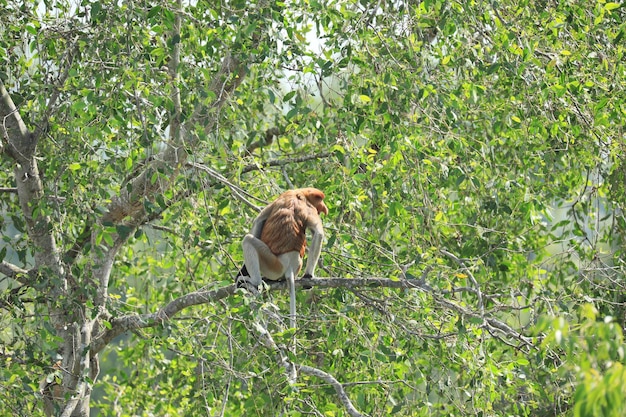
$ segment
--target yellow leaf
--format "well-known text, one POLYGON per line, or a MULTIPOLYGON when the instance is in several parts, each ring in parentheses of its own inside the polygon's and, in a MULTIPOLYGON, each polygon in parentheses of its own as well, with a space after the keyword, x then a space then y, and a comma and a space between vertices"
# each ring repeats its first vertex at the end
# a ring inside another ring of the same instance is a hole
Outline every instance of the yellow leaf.
POLYGON ((621 5, 620 3, 612 2, 608 2, 610 3, 606 3, 604 7, 607 11, 613 10, 618 8, 622 6, 621 5))
POLYGON ((468 276, 466 274, 462 273, 456 273, 455 276, 460 279, 466 279, 468 276))
POLYGON ((359 98, 362 102, 367 103, 371 102, 371 98, 369 96, 365 95, 360 95, 359 98))

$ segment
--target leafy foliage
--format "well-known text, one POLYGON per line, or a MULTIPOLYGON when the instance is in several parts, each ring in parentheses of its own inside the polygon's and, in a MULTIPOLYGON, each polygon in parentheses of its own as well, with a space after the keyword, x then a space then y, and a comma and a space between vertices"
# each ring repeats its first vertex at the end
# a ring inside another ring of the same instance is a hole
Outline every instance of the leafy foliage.
POLYGON ((147 317, 185 294, 229 286, 242 263, 241 240, 260 206, 284 189, 309 185, 325 190, 329 207, 320 275, 345 278, 346 285, 298 292, 298 330, 285 325, 286 292, 270 291, 253 300, 240 293, 201 304, 114 338, 100 352, 100 374, 94 381, 81 374, 93 389, 90 407, 100 415, 349 415, 332 386, 302 372, 291 385, 276 352, 264 344, 257 328, 265 326, 279 347, 298 343, 288 360, 324 370, 342 383, 355 407, 366 415, 615 415, 624 414, 624 329, 626 321, 623 250, 626 244, 624 139, 625 93, 624 5, 607 1, 393 2, 300 1, 216 2, 21 2, 1 0, 0 78, 30 132, 38 137, 36 155, 44 190, 25 207, 8 130, 3 127, 0 164, 2 228, 0 298, 0 413, 43 416, 43 385, 61 384, 70 372, 59 365, 68 342, 54 314, 64 311, 68 328, 85 318, 95 320, 94 340, 130 317, 147 317), (33 221, 45 220, 57 245, 65 275, 46 269, 33 221), (107 217, 124 194, 141 216, 112 221, 107 217), (350 282, 364 277, 389 279, 382 287, 352 287, 350 282), (98 276, 112 253, 112 268, 103 290, 98 276), (408 280, 420 283, 413 288, 394 289, 390 283, 408 280), (170 147, 185 151, 169 161, 162 157, 170 147), (135 186, 144 174, 145 188, 135 186))

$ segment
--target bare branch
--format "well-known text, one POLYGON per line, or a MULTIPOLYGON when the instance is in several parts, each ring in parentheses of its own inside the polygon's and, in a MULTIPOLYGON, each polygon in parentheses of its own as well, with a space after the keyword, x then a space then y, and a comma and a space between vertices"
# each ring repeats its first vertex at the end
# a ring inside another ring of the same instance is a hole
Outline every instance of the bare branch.
POLYGON ((10 156, 19 164, 28 164, 35 151, 36 143, 36 138, 31 135, 21 117, 21 116, 12 99, 1 80, 0 81, 0 124, 1 122, 0 134, 1 138, 6 145, 6 153, 10 156))
POLYGON ((35 262, 37 267, 45 266, 59 277, 63 277, 63 270, 56 247, 56 242, 52 233, 53 229, 48 216, 33 217, 33 211, 43 197, 43 185, 39 174, 37 161, 35 157, 38 136, 29 131, 22 119, 20 114, 11 97, 5 88, 4 84, 0 80, 0 134, 6 145, 6 152, 15 160, 14 175, 16 179, 18 196, 21 209, 28 228, 28 235, 38 249, 34 252, 35 262))
POLYGON ((154 327, 160 325, 173 317, 184 309, 192 306, 204 304, 217 301, 233 294, 237 287, 233 284, 228 286, 213 290, 199 291, 193 292, 180 297, 170 302, 158 312, 154 313, 139 315, 131 315, 119 317, 111 320, 111 328, 106 330, 103 334, 96 336, 91 347, 91 354, 94 355, 100 351, 115 337, 128 331, 137 330, 143 328, 154 327))
MULTIPOLYGON (((488 317, 470 310, 444 298, 420 279, 393 280, 386 278, 334 278, 303 278, 295 281, 296 287, 309 288, 344 288, 353 289, 382 288, 417 289, 430 294, 437 303, 450 310, 454 311, 467 317, 480 318, 486 320, 484 325, 487 329, 521 342, 528 347, 533 347, 532 339, 523 335, 498 319, 488 317)), ((91 351, 94 355, 104 348, 112 339, 125 332, 145 328, 158 326, 171 319, 183 310, 193 306, 214 302, 233 295, 238 288, 233 284, 228 286, 216 289, 196 291, 182 296, 170 302, 158 312, 149 314, 124 316, 116 318, 111 321, 111 327, 94 339, 91 351)), ((288 290, 288 285, 286 281, 265 282, 269 290, 288 290)))
POLYGON ((30 276, 32 271, 26 270, 5 261, 1 261, 0 264, 0 273, 25 285, 28 285, 33 282, 30 276))
POLYGON ((349 415, 353 417, 362 417, 366 415, 360 413, 354 406, 345 391, 342 384, 338 381, 330 374, 317 368, 305 365, 301 365, 299 368, 302 373, 319 378, 330 384, 335 390, 340 401, 344 406, 349 415))
POLYGON ((313 160, 327 158, 333 155, 329 152, 324 152, 322 153, 291 158, 286 158, 278 160, 274 160, 262 163, 258 163, 249 165, 242 169, 242 173, 246 173, 268 167, 278 167, 288 165, 292 163, 299 163, 308 161, 313 160))
POLYGON ((276 352, 278 361, 281 366, 285 368, 288 382, 293 385, 296 381, 297 377, 297 367, 305 374, 320 378, 332 385, 336 392, 340 401, 344 406, 351 417, 364 417, 353 405, 345 391, 342 384, 337 381, 333 376, 328 373, 317 368, 305 365, 297 365, 290 361, 288 356, 284 348, 276 344, 271 334, 262 323, 255 322, 254 327, 259 334, 261 343, 273 352, 276 352))
POLYGON ((217 181, 229 187, 236 198, 243 202, 257 211, 260 211, 260 208, 255 205, 247 198, 254 198, 253 196, 242 188, 232 183, 228 179, 218 172, 205 165, 193 162, 189 162, 187 165, 194 168, 205 172, 211 177, 217 181), (248 197, 244 197, 244 195, 248 197))
POLYGON ((289 360, 288 356, 284 349, 278 346, 274 340, 271 334, 264 325, 258 322, 254 322, 254 329, 259 333, 261 343, 273 352, 276 352, 278 356, 278 361, 281 366, 285 368, 288 382, 292 385, 295 384, 297 377, 297 373, 295 364, 289 360))

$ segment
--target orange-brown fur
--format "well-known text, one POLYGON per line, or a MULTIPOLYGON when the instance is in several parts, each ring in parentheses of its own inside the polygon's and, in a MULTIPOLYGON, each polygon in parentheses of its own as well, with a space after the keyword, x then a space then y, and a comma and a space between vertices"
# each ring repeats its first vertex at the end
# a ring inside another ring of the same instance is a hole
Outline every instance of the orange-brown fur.
POLYGON ((261 238, 275 255, 279 255, 292 251, 298 251, 302 259, 306 246, 306 229, 309 222, 313 221, 312 216, 319 216, 320 212, 329 213, 324 201, 324 193, 314 188, 306 188, 304 189, 290 190, 280 195, 271 205, 272 209, 264 225, 261 238))
POLYGON ((242 244, 244 256, 244 265, 237 278, 237 285, 255 293, 257 293, 263 277, 273 281, 285 279, 289 282, 290 302, 290 326, 296 328, 296 308, 295 279, 302 267, 302 260, 306 246, 306 228, 311 231, 311 240, 304 277, 314 278, 315 269, 320 256, 324 233, 320 213, 328 214, 328 209, 322 200, 326 197, 323 192, 314 188, 304 188, 285 192, 260 212, 253 222, 251 232, 245 235, 242 244))

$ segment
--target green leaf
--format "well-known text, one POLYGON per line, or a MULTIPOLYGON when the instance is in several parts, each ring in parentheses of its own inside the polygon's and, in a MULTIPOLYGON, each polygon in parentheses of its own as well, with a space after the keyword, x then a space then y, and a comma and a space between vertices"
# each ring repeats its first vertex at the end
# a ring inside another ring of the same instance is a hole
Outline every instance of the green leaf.
POLYGON ((286 119, 289 120, 291 119, 299 113, 299 109, 297 108, 293 108, 289 110, 289 111, 286 115, 286 119))
POLYGON ((283 100, 283 102, 287 102, 293 98, 296 94, 297 93, 294 89, 294 91, 291 91, 284 95, 283 100))

